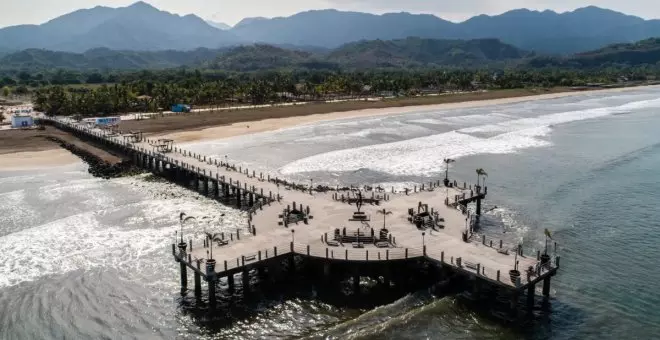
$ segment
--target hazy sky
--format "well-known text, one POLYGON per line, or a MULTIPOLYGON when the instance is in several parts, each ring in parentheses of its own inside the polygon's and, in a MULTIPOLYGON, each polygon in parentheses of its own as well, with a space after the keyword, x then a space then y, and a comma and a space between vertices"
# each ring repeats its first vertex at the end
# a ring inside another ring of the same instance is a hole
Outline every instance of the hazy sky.
MULTIPOLYGON (((451 21, 460 21, 478 14, 498 14, 514 8, 549 9, 562 12, 590 5, 608 8, 646 18, 660 18, 660 0, 593 0, 589 1, 583 0, 278 0, 145 0, 159 9, 178 14, 186 14, 193 13, 203 18, 227 23, 232 25, 246 17, 262 16, 266 17, 285 16, 306 10, 332 8, 378 13, 405 11, 415 13, 430 13, 451 21)), ((99 5, 114 7, 123 7, 137 0, 0 0, 0 27, 21 24, 39 24, 58 16, 82 8, 89 8, 99 5)))

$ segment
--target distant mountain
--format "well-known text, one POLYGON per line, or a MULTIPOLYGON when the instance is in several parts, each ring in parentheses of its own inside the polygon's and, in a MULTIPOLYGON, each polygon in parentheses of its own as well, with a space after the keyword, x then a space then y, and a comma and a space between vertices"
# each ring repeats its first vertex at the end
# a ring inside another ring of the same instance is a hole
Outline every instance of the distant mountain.
POLYGON ((122 70, 157 69, 185 66, 236 71, 247 71, 296 68, 311 69, 352 69, 453 66, 483 66, 503 62, 517 62, 530 54, 494 39, 486 39, 466 41, 409 38, 390 41, 364 41, 347 44, 333 50, 316 52, 259 44, 220 49, 208 49, 202 48, 190 51, 117 51, 104 48, 91 49, 83 53, 57 52, 40 49, 30 49, 0 57, 0 70, 45 70, 59 68, 82 70, 103 70, 107 69, 122 70))
POLYGON ((216 22, 208 20, 207 19, 206 23, 213 27, 223 30, 228 30, 232 28, 230 25, 220 22, 216 22))
POLYGON ((184 65, 200 65, 206 61, 215 59, 218 55, 228 50, 215 50, 203 48, 187 51, 118 51, 105 48, 95 48, 82 53, 61 52, 38 49, 29 49, 7 55, 0 59, 0 69, 31 70, 41 70, 61 68, 80 70, 102 70, 107 69, 120 70, 160 69, 172 68, 184 65))
POLYGON ((387 67, 409 67, 422 66, 426 67, 441 66, 470 66, 487 65, 496 62, 519 59, 529 56, 529 53, 495 39, 464 40, 440 40, 416 38, 408 38, 397 40, 385 41, 381 40, 357 42, 344 45, 332 51, 328 55, 326 59, 340 64, 360 68, 387 67))
POLYGON ((83 9, 61 16, 41 25, 20 25, 0 29, 0 53, 34 48, 81 53, 94 48, 142 51, 212 49, 243 44, 265 44, 320 53, 325 49, 332 49, 350 43, 366 40, 399 40, 409 38, 455 40, 496 39, 524 50, 547 54, 571 54, 616 43, 627 43, 660 36, 660 20, 648 20, 592 6, 565 13, 520 9, 493 16, 481 15, 457 24, 428 14, 390 13, 381 15, 333 10, 318 10, 303 12, 287 17, 271 18, 246 18, 231 28, 221 23, 207 22, 194 15, 181 16, 158 10, 142 1, 126 7, 119 8, 99 7, 83 9))
POLYGON ((313 45, 334 48, 346 43, 362 40, 387 40, 411 37, 442 39, 469 39, 496 38, 523 49, 546 53, 567 54, 596 48, 609 44, 621 42, 631 42, 660 35, 660 20, 647 20, 613 11, 592 6, 565 13, 549 11, 540 12, 523 9, 510 11, 496 16, 481 15, 460 23, 453 23, 431 15, 417 15, 406 13, 393 13, 380 15, 332 10, 322 10, 303 12, 289 17, 268 19, 259 18, 247 19, 235 26, 231 31, 241 38, 248 41, 275 44, 313 45))
POLYGON ((80 52, 99 47, 122 50, 164 50, 168 49, 187 50, 201 47, 216 48, 236 43, 238 39, 233 34, 211 26, 195 15, 180 16, 159 10, 143 2, 138 2, 130 6, 119 8, 98 7, 80 10, 64 15, 41 25, 27 25, 8 27, 0 30, 0 47, 10 50, 20 50, 30 48, 38 48, 54 50, 80 52))
POLYGON ((536 67, 564 67, 591 68, 617 66, 660 65, 660 38, 653 38, 629 44, 614 44, 595 50, 576 54, 572 56, 563 58, 551 57, 538 57, 530 60, 529 66, 536 67))
POLYGON ((439 32, 443 32, 455 25, 431 15, 414 15, 406 13, 397 13, 377 15, 355 12, 345 12, 334 10, 319 10, 299 13, 289 17, 268 19, 260 18, 245 19, 235 26, 231 32, 248 41, 275 44, 284 44, 318 46, 333 48, 350 42, 381 39, 385 40, 402 39, 412 36, 426 38, 439 37, 439 32))

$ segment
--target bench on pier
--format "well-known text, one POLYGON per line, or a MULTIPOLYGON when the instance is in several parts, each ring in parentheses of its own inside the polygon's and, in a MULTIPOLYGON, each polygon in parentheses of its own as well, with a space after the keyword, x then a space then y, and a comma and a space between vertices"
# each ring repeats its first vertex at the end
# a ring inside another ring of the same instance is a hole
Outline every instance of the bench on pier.
POLYGON ((339 242, 335 240, 329 240, 325 243, 328 245, 333 247, 337 247, 339 246, 339 242))
POLYGON ((347 198, 346 201, 349 205, 359 202, 375 205, 380 205, 380 199, 376 198, 347 198))
POLYGON ((348 234, 347 235, 345 227, 342 232, 340 229, 335 229, 333 239, 341 244, 348 243, 355 243, 372 244, 376 245, 379 241, 387 246, 391 243, 391 236, 387 229, 382 229, 377 236, 372 228, 371 231, 370 236, 359 230, 355 232, 348 234))
POLYGON ((463 264, 466 268, 474 270, 477 270, 477 264, 471 262, 465 261, 464 260, 463 264))
POLYGON ((296 224, 301 221, 307 224, 309 219, 314 218, 310 215, 308 215, 304 212, 295 209, 287 212, 286 208, 283 213, 278 215, 279 218, 283 220, 277 224, 286 226, 289 224, 296 224))
POLYGON ((364 244, 360 242, 353 242, 352 244, 353 248, 364 248, 364 244))
POLYGON ((244 261, 247 262, 256 260, 256 255, 251 255, 247 256, 244 256, 244 261))

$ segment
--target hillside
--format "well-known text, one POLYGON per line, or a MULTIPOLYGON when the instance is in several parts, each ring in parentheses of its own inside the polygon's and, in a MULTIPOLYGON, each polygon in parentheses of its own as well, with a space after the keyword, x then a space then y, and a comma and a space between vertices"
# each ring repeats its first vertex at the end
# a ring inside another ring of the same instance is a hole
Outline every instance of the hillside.
POLYGON ((215 69, 239 71, 248 71, 268 69, 301 68, 312 69, 334 69, 338 67, 363 69, 368 68, 459 66, 485 66, 496 62, 511 61, 526 57, 528 53, 494 39, 473 40, 469 41, 410 38, 390 41, 375 40, 347 44, 333 50, 312 52, 260 44, 221 49, 198 49, 190 51, 119 51, 103 48, 93 49, 82 53, 60 52, 36 49, 30 49, 0 57, 0 69, 31 70, 62 68, 78 70, 112 69, 125 70, 170 68, 184 65, 215 69))
POLYGON ((0 59, 0 69, 29 70, 43 70, 61 68, 76 70, 101 70, 105 69, 124 70, 155 69, 171 68, 186 65, 195 65, 215 58, 224 50, 214 50, 203 48, 187 51, 176 51, 172 50, 162 51, 120 51, 103 48, 95 48, 82 53, 63 52, 37 49, 29 49, 6 55, 0 59))
POLYGON ((560 58, 542 57, 536 58, 530 61, 530 65, 534 67, 568 67, 591 68, 615 66, 660 65, 660 38, 652 38, 629 44, 614 44, 595 50, 576 54, 567 58, 560 58))
POLYGON ((413 38, 385 41, 379 40, 350 43, 330 52, 326 59, 340 64, 360 68, 385 67, 410 67, 423 66, 427 67, 442 66, 485 66, 495 62, 520 59, 528 55, 528 53, 494 39, 464 40, 441 40, 413 38))
POLYGON ((57 18, 41 25, 26 25, 9 27, 0 29, 0 49, 11 50, 20 50, 32 48, 74 52, 80 52, 99 47, 121 50, 187 50, 201 47, 216 48, 236 43, 238 39, 231 33, 211 26, 197 16, 192 15, 180 16, 159 10, 143 2, 138 2, 130 6, 119 8, 98 7, 76 11, 57 18))

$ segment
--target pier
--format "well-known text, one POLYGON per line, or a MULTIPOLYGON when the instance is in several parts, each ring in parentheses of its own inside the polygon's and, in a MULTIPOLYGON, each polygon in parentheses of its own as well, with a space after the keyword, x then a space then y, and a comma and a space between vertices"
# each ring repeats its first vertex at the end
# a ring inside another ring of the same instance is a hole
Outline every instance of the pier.
POLYGON ((170 140, 145 138, 141 133, 104 130, 61 119, 47 119, 43 121, 123 157, 137 167, 226 204, 248 212, 244 227, 233 232, 210 232, 205 236, 194 240, 181 233, 177 243, 171 245, 172 256, 179 265, 181 288, 187 290, 191 275, 195 296, 214 307, 221 289, 233 293, 239 281, 244 295, 248 294, 257 281, 266 284, 275 280, 288 280, 292 274, 301 271, 327 285, 347 280, 353 281, 353 294, 360 294, 360 280, 364 277, 374 278, 383 287, 406 290, 418 280, 420 271, 426 273, 423 279, 432 282, 451 276, 459 276, 467 282, 465 290, 477 296, 488 287, 509 299, 512 313, 517 313, 519 302, 523 296, 528 310, 533 308, 537 285, 542 285, 541 294, 545 302, 549 298, 551 279, 559 270, 560 258, 556 254, 556 246, 531 254, 525 253, 520 244, 508 244, 478 234, 482 203, 488 193, 488 187, 439 179, 402 190, 367 187, 333 188, 292 183, 231 164, 225 159, 215 159, 180 148, 170 140), (467 209, 472 202, 475 209, 467 209))

